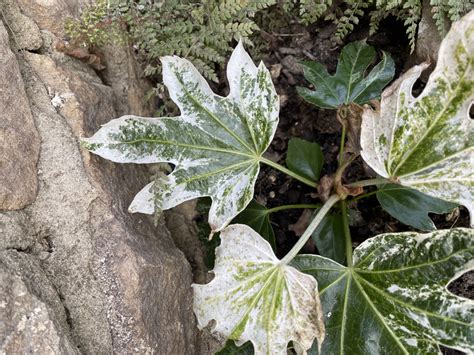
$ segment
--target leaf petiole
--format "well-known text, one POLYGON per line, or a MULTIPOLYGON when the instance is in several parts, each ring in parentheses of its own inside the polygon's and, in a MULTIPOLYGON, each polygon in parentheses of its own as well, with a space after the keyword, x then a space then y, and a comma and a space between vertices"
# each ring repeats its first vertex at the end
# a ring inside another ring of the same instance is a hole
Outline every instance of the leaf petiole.
POLYGON ((376 194, 378 190, 376 190, 360 195, 359 195, 347 201, 348 204, 359 201, 360 200, 371 196, 376 194))
POLYGON ((355 183, 348 184, 348 186, 353 187, 363 187, 376 185, 381 184, 394 183, 389 180, 385 178, 377 178, 373 179, 370 179, 358 181, 354 182, 355 183))
POLYGON ((281 165, 263 157, 258 157, 258 160, 262 163, 266 164, 290 176, 300 181, 309 186, 313 187, 317 187, 317 183, 314 181, 308 179, 292 171, 281 165))
POLYGON ((297 255, 301 248, 305 245, 307 241, 329 211, 341 198, 336 194, 330 197, 324 204, 318 212, 305 231, 298 241, 288 253, 280 262, 282 264, 287 264, 297 255))
POLYGON ((315 209, 319 208, 323 205, 321 204, 288 204, 290 205, 285 205, 279 206, 272 208, 266 210, 265 213, 269 214, 280 211, 290 209, 315 209))
MULTIPOLYGON (((343 164, 343 158, 345 142, 346 134, 346 125, 344 124, 342 119, 339 119, 339 122, 340 120, 342 126, 341 139, 339 151, 339 158, 338 162, 339 166, 342 166, 343 164)), ((341 106, 337 111, 337 116, 341 115, 341 106)))

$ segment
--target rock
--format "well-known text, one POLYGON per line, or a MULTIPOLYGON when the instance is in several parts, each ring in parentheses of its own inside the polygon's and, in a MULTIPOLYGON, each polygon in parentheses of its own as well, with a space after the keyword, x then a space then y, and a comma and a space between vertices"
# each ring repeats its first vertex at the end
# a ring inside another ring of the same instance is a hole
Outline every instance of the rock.
POLYGON ((23 13, 28 17, 34 20, 41 29, 46 29, 53 33, 59 37, 63 37, 65 33, 64 27, 67 16, 72 16, 77 14, 82 4, 87 3, 87 0, 15 0, 19 5, 23 13))
POLYGON ((8 36, 5 28, 0 21, 0 170, 2 175, 0 187, 0 209, 20 209, 33 202, 36 196, 37 188, 36 165, 39 153, 39 139, 28 102, 16 57, 10 49, 8 36))
POLYGON ((153 87, 148 81, 144 80, 143 73, 137 62, 134 60, 132 48, 117 44, 109 44, 102 49, 106 69, 102 71, 104 82, 112 87, 116 98, 115 107, 119 115, 131 114, 141 116, 153 114, 156 104, 156 97, 152 96, 150 99, 146 100, 147 94, 153 87))
POLYGON ((6 27, 12 32, 13 40, 16 49, 34 51, 40 49, 42 45, 42 40, 39 28, 33 20, 22 14, 18 5, 17 0, 2 0, 0 3, 0 8, 6 27))
MULTIPOLYGON (((140 110, 145 115, 152 115, 151 108, 144 103, 140 108, 139 95, 130 101, 128 95, 117 95, 115 88, 124 87, 111 75, 107 86, 90 67, 47 46, 55 41, 47 39, 44 43, 41 54, 24 52, 10 59, 18 64, 22 73, 10 85, 25 88, 26 95, 11 99, 18 111, 29 109, 40 138, 40 157, 38 163, 38 191, 35 201, 21 211, 3 211, 0 215, 0 226, 6 235, 0 246, 0 262, 9 265, 15 264, 7 255, 15 254, 24 255, 6 275, 11 278, 14 270, 23 270, 17 275, 30 291, 33 309, 39 308, 37 320, 29 329, 35 329, 43 324, 47 329, 43 339, 52 339, 53 350, 45 349, 37 337, 28 338, 24 333, 14 349, 20 354, 37 348, 43 353, 73 353, 78 350, 84 354, 126 354, 141 353, 186 354, 206 354, 195 325, 191 290, 192 274, 190 266, 183 254, 176 246, 162 220, 156 228, 148 216, 127 214, 127 208, 136 193, 148 182, 149 174, 145 167, 137 165, 119 165, 104 160, 80 148, 78 140, 95 132, 102 124, 118 116, 118 111, 140 110), (47 292, 40 285, 51 285, 47 292), (32 265, 29 272, 25 265, 32 265)), ((59 0, 20 1, 24 13, 31 17, 38 7, 47 8, 54 14, 59 0)), ((35 20, 43 32, 48 31, 47 38, 53 37, 56 30, 38 16, 35 20)), ((4 321, 6 315, 14 313, 9 303, 0 321, 4 321)), ((6 339, 8 331, 0 327, 0 339, 6 339)), ((0 51, 6 51, 8 41, 0 44, 0 51)), ((26 132, 19 137, 35 142, 26 132)), ((0 108, 5 105, 4 96, 0 95, 0 108)), ((59 23, 66 16, 66 12, 56 19, 59 23)), ((130 87, 139 87, 141 83, 131 83, 130 87)), ((129 80, 137 80, 137 76, 130 75, 129 80)), ((124 67, 134 65, 123 61, 124 67)), ((0 170, 3 182, 4 170, 0 170)))
POLYGON ((301 64, 299 62, 297 58, 291 55, 286 55, 282 60, 281 64, 292 74, 302 75, 303 73, 303 68, 301 64))
POLYGON ((0 250, 12 249, 25 250, 29 249, 34 244, 35 240, 33 233, 30 229, 31 225, 28 217, 24 211, 19 211, 1 212, 0 210, 0 250))
POLYGON ((418 25, 418 31, 416 41, 415 55, 416 55, 418 62, 429 61, 432 63, 436 63, 439 49, 442 39, 432 15, 430 2, 428 0, 424 0, 422 6, 422 12, 421 19, 418 25))
POLYGON ((18 354, 22 353, 39 354, 80 354, 79 350, 73 345, 68 331, 66 314, 62 308, 59 297, 34 258, 14 250, 0 252, 0 320, 0 352, 4 354, 18 354), (31 280, 25 283, 24 279, 31 280))

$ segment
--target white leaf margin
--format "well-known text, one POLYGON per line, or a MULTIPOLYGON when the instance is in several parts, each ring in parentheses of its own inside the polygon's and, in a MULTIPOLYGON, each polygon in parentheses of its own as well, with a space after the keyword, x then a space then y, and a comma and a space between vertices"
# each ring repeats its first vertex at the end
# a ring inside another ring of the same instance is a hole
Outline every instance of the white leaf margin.
POLYGON ((274 254, 270 244, 251 228, 245 225, 233 224, 221 231, 221 244, 216 250, 215 277, 210 283, 203 285, 193 284, 194 296, 194 309, 200 330, 214 320, 215 326, 213 331, 226 338, 234 339, 238 345, 251 341, 256 355, 286 355, 288 343, 292 340, 297 354, 306 354, 316 337, 319 347, 324 339, 324 330, 323 315, 318 293, 317 282, 312 276, 300 272, 294 268, 282 263, 274 254), (244 301, 255 295, 265 295, 266 287, 274 287, 270 299, 259 298, 250 306, 244 301), (274 280, 270 277, 262 277, 262 282, 256 282, 261 274, 275 274, 282 276, 276 278, 276 282, 268 284, 267 280, 274 280), (268 309, 272 312, 278 309, 277 303, 281 306, 274 319, 270 319, 268 309), (281 303, 277 302, 278 290, 282 290, 281 295, 281 303), (248 288, 244 287, 247 281, 248 288))

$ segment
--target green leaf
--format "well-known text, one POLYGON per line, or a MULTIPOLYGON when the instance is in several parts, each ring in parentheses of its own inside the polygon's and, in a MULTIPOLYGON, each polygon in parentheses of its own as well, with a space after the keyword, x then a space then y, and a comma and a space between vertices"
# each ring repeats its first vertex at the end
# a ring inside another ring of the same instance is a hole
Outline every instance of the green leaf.
POLYGON ((280 261, 274 254, 269 243, 249 227, 245 225, 234 224, 221 231, 221 244, 216 250, 216 265, 213 271, 215 278, 206 285, 193 284, 194 294, 194 309, 200 329, 207 326, 210 321, 215 320, 214 331, 225 338, 235 340, 240 344, 248 341, 252 342, 256 354, 265 354, 286 355, 288 342, 292 341, 298 354, 302 354, 311 347, 314 339, 320 344, 324 338, 324 328, 316 281, 313 277, 302 273, 280 261))
POLYGON ((181 116, 170 118, 146 118, 131 116, 123 116, 104 125, 93 137, 83 140, 83 145, 92 152, 112 161, 124 163, 145 163, 168 162, 177 166, 168 177, 167 185, 154 186, 151 182, 137 195, 129 208, 130 212, 153 213, 156 204, 163 209, 169 209, 187 200, 209 195, 213 200, 208 220, 214 232, 221 230, 240 212, 246 207, 253 197, 255 181, 258 175, 262 156, 272 140, 278 123, 279 100, 272 83, 270 74, 262 62, 256 67, 240 42, 231 56, 227 70, 230 92, 226 98, 214 94, 206 81, 189 61, 175 56, 162 58, 164 83, 167 87, 171 97, 181 110, 181 116))
POLYGON ((310 180, 315 181, 319 179, 324 161, 324 156, 318 143, 309 142, 299 138, 290 138, 288 145, 286 164, 289 169, 305 177, 310 180))
POLYGON ((365 75, 368 67, 375 59, 375 52, 374 48, 363 41, 358 42, 353 42, 345 46, 341 53, 335 75, 331 76, 322 64, 308 61, 303 63, 304 73, 306 79, 316 87, 314 91, 305 88, 297 87, 298 92, 304 99, 310 103, 323 108, 337 108, 342 105, 347 105, 351 103, 363 104, 374 98, 379 97, 382 90, 393 78, 395 70, 394 62, 390 56, 384 52, 382 59, 370 72, 369 74, 365 75))
POLYGON ((345 250, 344 231, 342 217, 340 214, 327 214, 312 234, 313 239, 320 255, 334 260, 342 264, 345 262, 346 255, 345 250))
MULTIPOLYGON (((440 354, 439 344, 467 352, 474 352, 474 301, 454 295, 447 290, 447 284, 462 274, 474 268, 474 230, 461 228, 422 234, 411 232, 379 235, 366 241, 354 250, 354 267, 347 268, 329 259, 313 255, 303 255, 295 258, 293 266, 317 278, 325 317, 326 336, 320 353, 327 354, 373 355, 382 354, 440 354)), ((317 353, 317 349, 313 347, 313 353, 317 353)))
POLYGON ((265 240, 269 242, 275 252, 276 250, 276 245, 275 236, 269 217, 268 209, 258 203, 253 199, 248 206, 235 218, 232 221, 233 224, 244 224, 249 226, 256 232, 262 236, 265 240))
POLYGON ((228 340, 225 345, 224 348, 219 351, 214 355, 254 355, 253 347, 250 341, 245 343, 241 346, 240 347, 236 345, 234 341, 230 340, 228 340))
POLYGON ((469 110, 474 101, 474 11, 453 25, 441 44, 436 68, 430 77, 423 91, 418 97, 414 98, 411 91, 414 83, 428 64, 418 65, 408 71, 383 93, 379 110, 364 109, 361 134, 362 158, 380 175, 398 182, 402 185, 416 189, 430 196, 466 206, 470 212, 472 225, 474 221, 474 120, 470 119, 469 110))
POLYGON ((393 217, 403 223, 414 227, 421 230, 434 230, 436 227, 428 214, 430 212, 439 214, 451 212, 457 205, 437 198, 431 197, 418 191, 395 184, 386 184, 379 188, 376 194, 377 198, 383 209, 389 213, 393 217))

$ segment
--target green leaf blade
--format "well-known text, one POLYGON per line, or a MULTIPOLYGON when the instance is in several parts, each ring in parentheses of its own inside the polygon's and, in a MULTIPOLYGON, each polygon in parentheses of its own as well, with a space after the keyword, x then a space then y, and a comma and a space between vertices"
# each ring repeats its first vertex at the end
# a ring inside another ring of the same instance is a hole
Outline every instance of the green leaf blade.
POLYGON ((383 89, 393 78, 395 71, 395 64, 391 56, 384 52, 383 54, 382 60, 372 69, 365 79, 356 85, 347 103, 354 102, 361 105, 366 103, 375 98, 379 97, 383 89))
POLYGON ((269 242, 275 252, 276 250, 276 244, 275 235, 269 217, 268 209, 254 200, 252 200, 248 206, 236 217, 232 221, 233 224, 244 224, 249 226, 256 232, 262 236, 265 240, 269 242))
POLYGON ((215 331, 222 336, 243 343, 251 340, 256 354, 286 354, 288 342, 292 341, 299 354, 310 348, 315 337, 319 344, 324 337, 324 330, 316 280, 308 275, 301 273, 292 267, 280 263, 273 253, 271 246, 249 227, 244 225, 232 225, 221 231, 221 246, 216 249, 215 278, 206 285, 193 284, 194 296, 194 310, 201 328, 205 326, 212 320, 216 320, 215 331))
POLYGON ((428 64, 418 65, 408 71, 383 93, 379 111, 374 111, 369 108, 364 109, 361 135, 362 157, 379 175, 399 181, 402 185, 414 188, 424 193, 437 198, 466 206, 470 212, 472 224, 474 221, 474 121, 469 116, 469 110, 474 101, 474 11, 454 24, 441 44, 437 66, 431 75, 422 93, 416 99, 412 95, 412 87, 428 64))
POLYGON ((324 161, 324 157, 321 148, 318 143, 309 142, 299 138, 290 138, 288 145, 286 163, 289 169, 305 177, 310 180, 315 181, 319 180, 320 175, 324 161))
POLYGON ((247 342, 241 346, 237 346, 234 341, 230 340, 228 340, 225 345, 223 349, 222 349, 214 355, 254 355, 254 351, 251 342, 247 342))
POLYGON ((451 212, 458 205, 426 195, 416 190, 411 189, 395 184, 387 184, 378 188, 376 196, 383 209, 389 213, 393 217, 403 223, 414 227, 418 229, 427 231, 437 229, 428 214, 429 212, 441 214, 451 212))
POLYGON ((163 79, 173 100, 181 110, 181 116, 170 118, 147 118, 131 116, 124 116, 105 125, 92 137, 83 140, 82 144, 92 152, 115 162, 126 163, 147 163, 166 162, 174 164, 176 168, 159 186, 152 182, 140 191, 129 208, 130 212, 153 213, 156 207, 169 209, 185 201, 199 197, 210 196, 212 200, 209 221, 213 232, 220 231, 252 201, 255 181, 258 175, 260 158, 271 142, 278 123, 279 101, 267 69, 261 64, 256 67, 240 42, 229 60, 228 74, 230 93, 226 98, 214 94, 205 80, 191 63, 176 56, 163 58, 163 79))
POLYGON ((302 87, 297 87, 298 94, 304 98, 308 102, 316 106, 324 108, 335 109, 340 105, 341 99, 339 94, 336 89, 335 83, 333 77, 328 73, 326 68, 321 63, 306 61, 302 63, 305 78, 318 89, 313 91, 302 87))
POLYGON ((306 88, 297 88, 300 95, 308 102, 323 108, 331 108, 335 109, 342 105, 347 105, 351 103, 365 104, 370 100, 379 96, 381 91, 392 79, 395 71, 394 62, 388 54, 384 53, 381 61, 366 75, 367 68, 373 61, 375 57, 375 51, 373 47, 368 45, 363 41, 349 43, 344 47, 341 53, 335 75, 331 76, 322 64, 314 62, 304 62, 303 65, 305 78, 316 88, 313 91, 306 88))
POLYGON ((331 259, 341 264, 345 262, 346 255, 345 250, 344 232, 342 216, 337 214, 327 214, 313 233, 312 236, 320 255, 331 259))
POLYGON ((325 317, 327 334, 322 346, 322 353, 361 354, 440 354, 439 344, 463 351, 474 351, 474 301, 454 295, 447 290, 447 286, 453 279, 474 268, 474 230, 461 228, 421 234, 409 232, 379 235, 364 242, 354 250, 354 268, 348 268, 322 257, 307 255, 298 257, 293 264, 300 270, 316 277, 320 286, 320 295, 325 317))
POLYGON ((374 59, 375 55, 375 51, 373 47, 368 45, 362 41, 350 43, 344 47, 341 53, 334 78, 336 83, 336 87, 339 94, 341 104, 345 104, 346 105, 352 102, 351 100, 354 95, 354 88, 363 81, 365 71, 374 59))

